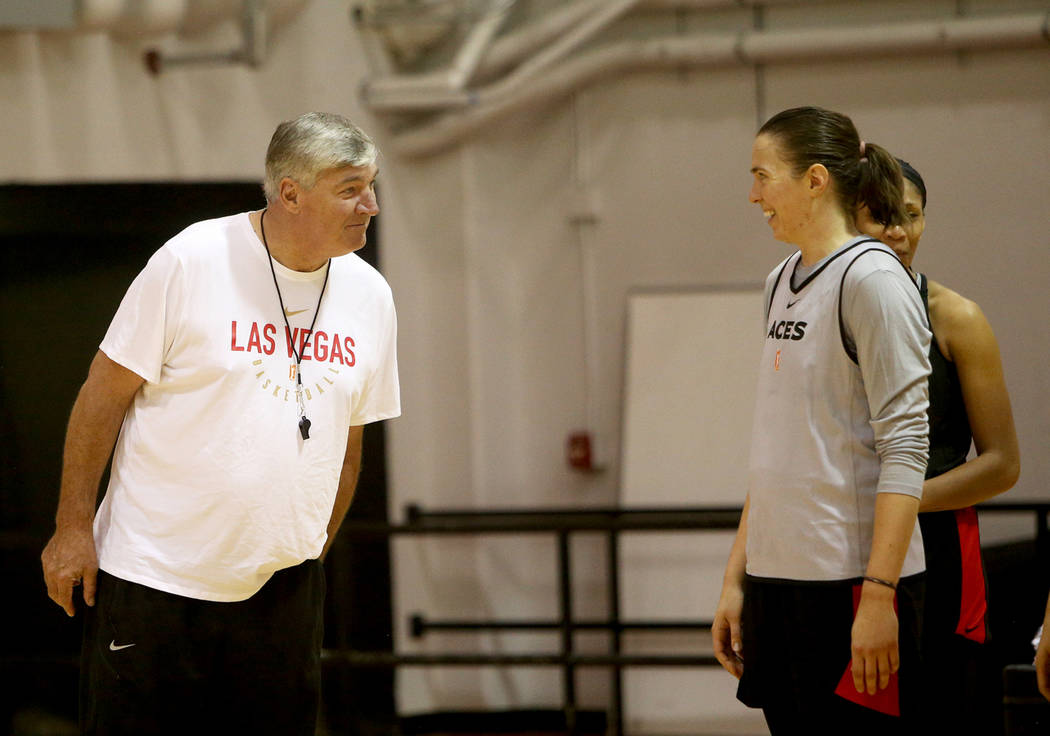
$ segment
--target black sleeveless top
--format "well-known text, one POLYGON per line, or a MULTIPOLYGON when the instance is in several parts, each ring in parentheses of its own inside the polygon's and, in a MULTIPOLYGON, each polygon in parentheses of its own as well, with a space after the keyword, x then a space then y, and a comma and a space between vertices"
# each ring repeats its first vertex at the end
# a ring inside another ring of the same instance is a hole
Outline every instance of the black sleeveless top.
MULTIPOLYGON (((981 556, 977 513, 974 507, 951 511, 927 512, 919 514, 927 567, 927 589, 923 631, 924 647, 936 661, 956 635, 982 644, 988 637, 986 614, 986 586, 981 556)), ((972 436, 956 366, 941 354, 935 335, 930 347, 931 374, 929 380, 929 457, 926 479, 937 476, 965 463, 971 444, 972 436)), ((929 321, 928 282, 924 275, 919 275, 919 288, 929 321)))
MULTIPOLYGON (((935 337, 931 342, 929 357, 932 371, 929 381, 929 459, 925 478, 938 476, 965 462, 971 445, 972 435, 956 367, 942 355, 935 337)), ((925 276, 920 274, 920 293, 929 321, 928 282, 925 276)))

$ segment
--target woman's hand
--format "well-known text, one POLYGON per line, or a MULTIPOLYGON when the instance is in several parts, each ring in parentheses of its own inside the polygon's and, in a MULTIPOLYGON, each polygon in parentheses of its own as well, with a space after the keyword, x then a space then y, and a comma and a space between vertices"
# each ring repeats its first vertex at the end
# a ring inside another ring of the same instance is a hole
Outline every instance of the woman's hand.
POLYGON ((743 591, 741 586, 734 582, 727 582, 723 588, 712 626, 712 634, 715 656, 726 671, 739 679, 743 673, 741 618, 743 603, 743 591))
POLYGON ((899 670, 898 621, 893 605, 894 593, 892 589, 865 581, 852 630, 852 671, 855 689, 872 695, 889 685, 890 675, 899 670))

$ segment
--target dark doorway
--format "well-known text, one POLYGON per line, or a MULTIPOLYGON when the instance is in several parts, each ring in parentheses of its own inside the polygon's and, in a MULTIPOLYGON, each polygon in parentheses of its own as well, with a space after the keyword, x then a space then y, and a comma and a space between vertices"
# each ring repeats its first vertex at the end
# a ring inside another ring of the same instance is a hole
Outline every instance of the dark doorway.
MULTIPOLYGON (((0 185, 0 499, 0 562, 7 578, 2 622, 8 635, 0 647, 0 733, 16 714, 32 713, 75 720, 80 626, 47 598, 40 571, 39 554, 51 533, 58 494, 63 440, 68 413, 94 353, 125 290, 154 251, 191 222, 263 207, 264 202, 258 182, 172 183, 32 185, 0 185)), ((358 543, 343 539, 334 543, 327 562, 326 647, 389 651, 392 645, 389 550, 385 540, 358 543)), ((354 712, 364 724, 393 722, 393 672, 326 672, 325 705, 332 733, 360 733, 362 725, 343 716, 354 712)), ((378 424, 366 427, 361 482, 348 518, 378 522, 388 519, 383 426, 378 424)), ((375 266, 379 257, 374 220, 366 248, 358 254, 375 266)))

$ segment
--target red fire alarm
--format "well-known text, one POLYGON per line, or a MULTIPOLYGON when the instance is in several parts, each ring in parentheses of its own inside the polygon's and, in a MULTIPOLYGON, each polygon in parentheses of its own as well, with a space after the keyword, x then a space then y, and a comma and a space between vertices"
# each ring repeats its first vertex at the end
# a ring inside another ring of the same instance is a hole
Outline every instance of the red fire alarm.
POLYGON ((592 443, 590 432, 581 432, 570 433, 567 443, 567 458, 569 466, 576 470, 587 471, 594 470, 592 443))

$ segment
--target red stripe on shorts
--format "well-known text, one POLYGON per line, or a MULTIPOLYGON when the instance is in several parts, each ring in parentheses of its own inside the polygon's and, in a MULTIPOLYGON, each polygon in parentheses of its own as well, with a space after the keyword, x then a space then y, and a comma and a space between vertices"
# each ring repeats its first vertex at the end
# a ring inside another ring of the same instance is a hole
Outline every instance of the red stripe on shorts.
POLYGON ((984 573, 980 550, 979 528, 977 511, 973 506, 955 511, 960 546, 961 568, 961 585, 960 614, 955 633, 979 643, 984 643, 986 636, 985 620, 987 605, 984 573))

